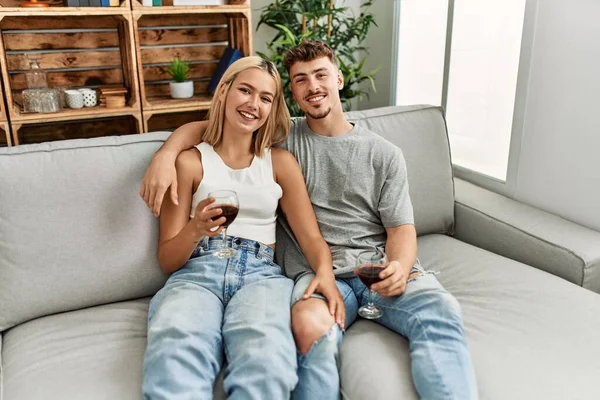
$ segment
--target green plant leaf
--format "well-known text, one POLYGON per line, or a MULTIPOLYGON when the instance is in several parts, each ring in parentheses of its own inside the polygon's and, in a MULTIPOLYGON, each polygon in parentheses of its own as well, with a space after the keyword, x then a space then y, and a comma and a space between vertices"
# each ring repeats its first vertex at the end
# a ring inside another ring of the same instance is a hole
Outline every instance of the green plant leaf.
POLYGON ((166 71, 172 78, 176 82, 183 82, 187 80, 190 70, 189 63, 178 57, 171 61, 169 66, 166 71))

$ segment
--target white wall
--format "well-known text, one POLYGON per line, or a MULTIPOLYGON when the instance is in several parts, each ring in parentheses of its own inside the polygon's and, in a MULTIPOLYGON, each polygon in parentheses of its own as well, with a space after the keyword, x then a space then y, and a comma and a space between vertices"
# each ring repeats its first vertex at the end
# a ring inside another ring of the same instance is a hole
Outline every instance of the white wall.
POLYGON ((600 231, 600 119, 597 114, 600 110, 600 0, 539 0, 530 71, 523 137, 521 145, 515 194, 516 198, 600 231))
POLYGON ((376 0, 370 9, 378 26, 372 26, 369 32, 366 42, 366 46, 369 50, 369 55, 364 67, 364 71, 370 71, 380 66, 379 72, 375 75, 376 92, 371 94, 369 99, 364 98, 359 104, 359 109, 366 109, 390 105, 392 76, 391 65, 392 60, 393 28, 394 0, 376 0))
MULTIPOLYGON (((600 118, 596 116, 600 108, 600 0, 538 0, 537 20, 535 28, 523 133, 516 182, 510 182, 514 188, 514 198, 600 231, 600 118)), ((390 95, 391 59, 386 59, 393 27, 393 0, 378 0, 374 9, 375 19, 381 28, 373 30, 369 40, 373 55, 370 66, 383 63, 376 80, 378 91, 367 104, 361 104, 361 108, 390 105, 390 95)))
POLYGON ((254 52, 258 51, 263 52, 267 51, 266 43, 271 40, 274 36, 276 32, 275 30, 265 26, 261 26, 260 30, 256 31, 257 24, 260 19, 261 8, 273 2, 270 0, 251 0, 252 17, 253 45, 254 52))

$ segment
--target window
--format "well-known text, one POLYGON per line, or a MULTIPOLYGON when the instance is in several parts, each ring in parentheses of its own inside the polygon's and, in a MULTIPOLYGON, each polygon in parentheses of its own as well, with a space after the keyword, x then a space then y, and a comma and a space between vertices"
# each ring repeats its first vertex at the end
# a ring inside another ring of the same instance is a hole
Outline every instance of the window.
POLYGON ((525 12, 526 0, 400 0, 398 35, 398 56, 395 104, 428 104, 441 105, 445 108, 454 165, 503 181, 506 181, 513 123, 525 12))
POLYGON ((402 0, 401 4, 399 24, 396 90, 396 104, 424 104, 441 105, 443 85, 448 8, 448 0, 402 0))

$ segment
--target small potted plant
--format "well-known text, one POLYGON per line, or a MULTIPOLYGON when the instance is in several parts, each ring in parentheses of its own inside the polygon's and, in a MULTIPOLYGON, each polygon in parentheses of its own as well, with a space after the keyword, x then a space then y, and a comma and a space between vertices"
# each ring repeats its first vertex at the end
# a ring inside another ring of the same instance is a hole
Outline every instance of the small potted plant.
POLYGON ((194 93, 193 81, 187 80, 190 70, 188 62, 182 60, 178 57, 172 61, 166 72, 173 78, 173 82, 170 82, 170 87, 171 97, 176 99, 187 98, 191 98, 194 93))

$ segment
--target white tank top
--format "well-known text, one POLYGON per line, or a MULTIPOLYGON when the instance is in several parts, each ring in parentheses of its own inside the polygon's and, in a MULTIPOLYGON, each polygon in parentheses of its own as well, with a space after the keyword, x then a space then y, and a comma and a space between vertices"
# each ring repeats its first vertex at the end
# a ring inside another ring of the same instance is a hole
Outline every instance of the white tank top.
POLYGON ((206 143, 202 143, 196 146, 202 155, 203 177, 198 188, 193 195, 190 217, 193 217, 198 203, 207 197, 210 192, 218 190, 232 190, 237 192, 239 203, 239 212, 235 220, 227 229, 227 234, 257 241, 266 244, 275 244, 276 214, 278 202, 282 195, 282 189, 274 180, 273 169, 270 149, 265 150, 262 157, 255 156, 250 166, 243 169, 232 169, 225 164, 221 158, 214 150, 212 146, 206 143))

